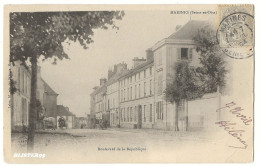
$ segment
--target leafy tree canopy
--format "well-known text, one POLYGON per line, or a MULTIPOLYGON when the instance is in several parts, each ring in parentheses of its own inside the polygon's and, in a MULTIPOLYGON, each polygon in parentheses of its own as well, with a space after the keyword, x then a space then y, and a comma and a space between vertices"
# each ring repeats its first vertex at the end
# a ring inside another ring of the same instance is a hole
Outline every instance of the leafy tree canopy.
POLYGON ((203 93, 200 79, 196 76, 195 71, 193 68, 189 67, 189 62, 185 61, 181 61, 176 63, 175 68, 175 76, 174 80, 167 85, 165 92, 167 100, 173 103, 177 101, 177 102, 183 99, 187 99, 190 100, 202 97, 203 93))
POLYGON ((223 89, 225 85, 225 77, 227 72, 224 59, 223 53, 222 53, 216 38, 216 34, 214 30, 211 26, 207 25, 199 29, 197 34, 194 38, 194 42, 196 43, 196 50, 199 54, 200 66, 194 67, 189 67, 189 62, 185 61, 176 62, 174 71, 176 72, 174 76, 173 81, 168 84, 165 92, 166 94, 166 99, 171 102, 177 102, 183 99, 190 100, 202 97, 205 93, 209 93, 216 92, 218 88, 223 89))
POLYGON ((216 31, 210 25, 206 25, 200 29, 199 30, 197 34, 194 38, 194 42, 196 43, 196 50, 200 55, 200 62, 202 66, 197 68, 196 72, 197 74, 204 83, 204 89, 205 93, 207 93, 216 92, 219 87, 221 92, 222 91, 225 85, 225 76, 227 72, 226 68, 226 64, 224 58, 223 53, 220 48, 216 37, 216 31))
POLYGON ((88 44, 93 43, 92 37, 94 33, 93 30, 99 28, 104 29, 108 29, 108 26, 112 26, 112 28, 118 28, 115 24, 115 19, 120 20, 124 15, 124 11, 82 11, 78 12, 20 12, 10 13, 10 61, 13 62, 17 60, 21 60, 23 62, 34 56, 37 56, 37 59, 40 55, 44 55, 44 59, 50 58, 54 56, 54 62, 56 62, 57 58, 61 60, 64 58, 69 59, 68 55, 63 51, 62 43, 72 41, 76 42, 77 41, 86 49, 88 44))

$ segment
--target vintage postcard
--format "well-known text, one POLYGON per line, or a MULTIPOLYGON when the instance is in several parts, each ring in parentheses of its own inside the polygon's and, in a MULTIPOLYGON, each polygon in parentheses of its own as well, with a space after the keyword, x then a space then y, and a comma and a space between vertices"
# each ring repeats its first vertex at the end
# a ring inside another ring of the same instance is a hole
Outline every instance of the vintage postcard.
POLYGON ((218 5, 6 5, 4 13, 4 156, 6 162, 11 163, 246 163, 253 162, 254 136, 253 138, 254 116, 253 104, 254 98, 254 43, 255 39, 254 6, 249 4, 239 5, 223 5, 218 5))

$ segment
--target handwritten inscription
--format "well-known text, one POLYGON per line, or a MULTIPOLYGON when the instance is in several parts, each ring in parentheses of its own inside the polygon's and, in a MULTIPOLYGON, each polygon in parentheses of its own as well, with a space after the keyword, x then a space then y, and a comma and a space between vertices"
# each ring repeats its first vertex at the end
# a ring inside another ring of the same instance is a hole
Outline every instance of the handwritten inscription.
POLYGON ((241 111, 245 110, 240 107, 236 107, 235 105, 237 104, 235 102, 231 102, 229 103, 228 103, 223 107, 216 110, 216 112, 222 111, 225 110, 229 109, 228 110, 229 112, 233 114, 238 118, 246 125, 250 125, 252 123, 252 119, 251 117, 247 117, 247 116, 241 113, 241 111))
POLYGON ((246 149, 248 145, 247 146, 246 140, 245 142, 242 138, 242 133, 246 132, 243 130, 234 130, 234 127, 231 127, 236 125, 236 123, 232 123, 229 121, 218 121, 220 122, 216 122, 215 124, 219 124, 220 126, 218 127, 223 127, 226 132, 227 130, 228 134, 229 134, 235 138, 242 144, 243 144, 243 145, 239 147, 233 146, 228 146, 230 147, 237 148, 246 149))
MULTIPOLYGON (((248 146, 248 145, 245 140, 242 139, 243 135, 245 132, 245 130, 235 129, 237 123, 236 123, 229 121, 219 121, 214 123, 220 126, 219 127, 223 128, 227 133, 238 140, 241 144, 241 146, 228 146, 234 148, 246 149, 248 146)), ((216 110, 216 112, 225 111, 227 111, 234 115, 237 118, 245 125, 251 125, 252 121, 252 118, 242 114, 242 112, 244 109, 238 106, 236 106, 236 103, 232 101, 232 102, 225 104, 225 106, 216 110)))

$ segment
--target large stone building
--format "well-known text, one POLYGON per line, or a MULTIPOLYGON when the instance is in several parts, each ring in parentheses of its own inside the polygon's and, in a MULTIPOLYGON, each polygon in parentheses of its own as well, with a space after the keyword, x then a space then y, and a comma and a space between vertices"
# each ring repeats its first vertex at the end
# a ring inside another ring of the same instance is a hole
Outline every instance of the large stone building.
POLYGON ((21 65, 21 62, 18 61, 13 64, 11 68, 12 76, 13 81, 14 79, 15 84, 15 88, 17 89, 15 93, 10 95, 11 99, 10 101, 11 111, 11 125, 12 129, 16 128, 20 128, 23 126, 27 126, 29 122, 28 121, 29 110, 30 102, 30 96, 31 74, 26 65, 21 65))
MULTIPOLYGON (((11 111, 11 124, 12 130, 19 130, 23 128, 28 126, 29 122, 28 120, 29 118, 30 99, 31 93, 31 73, 30 69, 27 65, 23 64, 19 61, 16 61, 11 67, 11 71, 13 76, 12 80, 13 79, 15 83, 16 91, 14 94, 10 95, 11 99, 10 101, 11 111)), ((53 127, 57 127, 56 123, 58 114, 57 109, 57 98, 58 94, 42 79, 41 74, 41 69, 42 68, 38 67, 37 72, 37 83, 36 96, 37 100, 41 103, 45 119, 53 118, 55 122, 53 122, 53 127)), ((43 123, 36 123, 36 128, 39 129, 43 128, 43 123)))
MULTIPOLYGON (((175 129, 175 104, 166 101, 164 93, 167 84, 175 77, 174 65, 179 61, 188 61, 192 67, 200 65, 199 56, 195 49, 195 44, 193 40, 199 28, 203 26, 206 22, 192 20, 182 26, 177 26, 175 33, 157 43, 146 51, 146 59, 133 58, 133 69, 129 70, 125 69, 112 79, 108 75, 108 81, 95 88, 94 92, 91 95, 91 114, 98 119, 102 119, 102 114, 106 113, 110 115, 110 125, 131 128, 150 128, 171 129, 175 129)), ((208 128, 217 117, 215 111, 219 104, 220 96, 217 92, 212 94, 208 94, 197 100, 190 101, 181 103, 178 109, 178 121, 180 130, 186 130, 186 120, 189 116, 189 128, 195 130, 204 128, 208 128)))

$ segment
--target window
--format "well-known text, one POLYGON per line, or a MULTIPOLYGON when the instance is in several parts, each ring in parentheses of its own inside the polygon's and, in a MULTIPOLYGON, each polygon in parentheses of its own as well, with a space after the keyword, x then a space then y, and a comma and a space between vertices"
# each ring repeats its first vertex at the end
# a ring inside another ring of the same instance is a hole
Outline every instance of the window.
POLYGON ((137 119, 137 106, 135 106, 134 115, 134 120, 136 123, 137 119))
POLYGON ((145 110, 146 106, 145 104, 144 106, 144 122, 146 122, 146 113, 145 115, 146 112, 146 108, 145 110))
POLYGON ((184 59, 188 59, 188 48, 181 48, 181 59, 183 60, 184 59))
POLYGON ((125 95, 126 97, 126 90, 124 88, 124 102, 126 100, 125 95))
POLYGON ((132 83, 132 76, 130 76, 130 83, 132 83))
POLYGON ((146 82, 144 82, 144 96, 146 96, 146 82))
POLYGON ((151 123, 152 121, 152 104, 150 104, 150 117, 149 115, 150 119, 149 117, 151 123))
POLYGON ((124 123, 126 120, 126 111, 124 107, 124 123))
POLYGON ((150 75, 152 75, 152 67, 150 67, 150 75))
POLYGON ((150 80, 150 95, 152 95, 152 80, 150 80))
POLYGON ((130 87, 130 100, 132 100, 132 87, 130 87))
POLYGON ((132 107, 130 107, 130 122, 132 122, 132 107))
POLYGON ((144 78, 146 78, 146 68, 144 71, 144 78))
POLYGON ((158 79, 157 80, 158 84, 157 91, 158 95, 161 95, 163 90, 163 86, 162 77, 162 71, 159 71, 158 74, 158 79))
POLYGON ((139 71, 138 75, 139 81, 140 79, 140 73, 139 71))
POLYGON ((135 100, 137 96, 137 85, 135 85, 135 100))
POLYGON ((122 122, 123 120, 123 109, 121 109, 120 112, 120 118, 122 122))
POLYGON ((127 100, 129 100, 129 88, 127 88, 127 100))
POLYGON ((164 102, 160 101, 156 103, 156 107, 157 119, 163 119, 163 103, 164 102))
POLYGON ((141 89, 141 85, 139 83, 139 90, 138 95, 140 99, 141 89))
POLYGON ((123 90, 121 90, 121 101, 123 101, 123 90))
POLYGON ((127 109, 127 122, 129 122, 129 106, 127 109))
POLYGON ((136 73, 135 75, 135 83, 136 81, 136 73))

